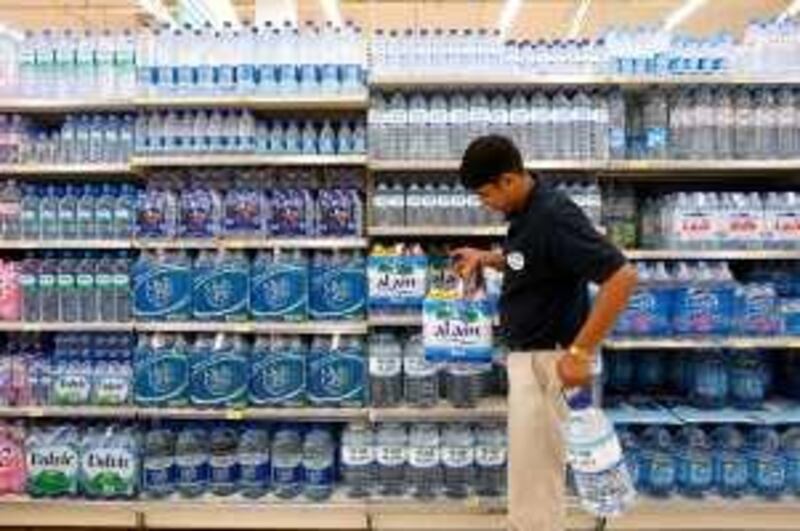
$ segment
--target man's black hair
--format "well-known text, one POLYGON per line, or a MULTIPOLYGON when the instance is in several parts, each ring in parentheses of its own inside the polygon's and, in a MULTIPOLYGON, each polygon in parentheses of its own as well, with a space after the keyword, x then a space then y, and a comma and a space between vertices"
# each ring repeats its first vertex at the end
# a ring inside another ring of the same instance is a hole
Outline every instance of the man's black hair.
POLYGON ((475 190, 493 181, 503 173, 520 173, 524 171, 524 166, 520 152, 509 138, 499 135, 486 135, 473 140, 464 153, 460 168, 460 176, 462 184, 468 189, 475 190))

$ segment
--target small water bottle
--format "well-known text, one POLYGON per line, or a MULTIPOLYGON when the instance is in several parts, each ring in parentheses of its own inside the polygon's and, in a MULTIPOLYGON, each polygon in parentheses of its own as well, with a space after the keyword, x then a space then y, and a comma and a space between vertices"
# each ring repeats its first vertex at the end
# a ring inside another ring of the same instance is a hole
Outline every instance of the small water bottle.
POLYGON ((620 443, 611 422, 600 409, 592 405, 590 395, 585 389, 574 393, 569 397, 570 413, 566 426, 567 460, 572 470, 581 504, 588 512, 602 517, 618 515, 630 507, 635 499, 636 493, 626 466, 620 443))

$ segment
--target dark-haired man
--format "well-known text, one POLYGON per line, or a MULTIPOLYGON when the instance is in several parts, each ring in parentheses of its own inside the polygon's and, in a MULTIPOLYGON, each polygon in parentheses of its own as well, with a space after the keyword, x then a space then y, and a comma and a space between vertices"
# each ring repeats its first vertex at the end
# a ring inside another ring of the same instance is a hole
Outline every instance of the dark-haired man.
POLYGON ((502 136, 490 135, 474 140, 464 154, 460 171, 463 184, 478 194, 484 206, 506 215, 510 223, 502 254, 467 247, 453 251, 459 273, 466 277, 476 274, 484 266, 504 271, 500 308, 501 326, 511 351, 507 363, 510 384, 508 429, 509 439, 509 529, 515 531, 560 531, 564 529, 564 447, 561 424, 567 414, 562 393, 563 388, 585 385, 590 381, 595 352, 625 306, 636 284, 636 272, 616 247, 600 235, 578 206, 568 198, 525 170, 520 153, 510 140, 502 136), (590 308, 588 282, 599 284, 600 288, 590 308))

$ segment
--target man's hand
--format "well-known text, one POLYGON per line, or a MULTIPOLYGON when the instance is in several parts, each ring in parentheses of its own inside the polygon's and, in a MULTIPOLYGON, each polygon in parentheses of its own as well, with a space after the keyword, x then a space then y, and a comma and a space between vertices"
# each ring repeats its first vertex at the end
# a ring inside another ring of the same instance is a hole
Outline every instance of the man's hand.
POLYGON ((557 372, 564 388, 582 387, 587 385, 591 382, 592 374, 593 356, 589 355, 578 355, 568 352, 562 355, 557 361, 557 372))
POLYGON ((466 247, 462 247, 451 251, 450 255, 455 261, 455 272, 463 279, 468 279, 476 276, 484 265, 485 258, 488 252, 483 250, 466 247))

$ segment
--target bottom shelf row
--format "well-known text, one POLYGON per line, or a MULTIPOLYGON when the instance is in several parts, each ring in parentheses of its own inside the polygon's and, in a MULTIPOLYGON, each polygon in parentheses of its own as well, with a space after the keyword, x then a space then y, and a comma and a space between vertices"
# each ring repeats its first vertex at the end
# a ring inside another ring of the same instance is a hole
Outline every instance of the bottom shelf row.
MULTIPOLYGON (((484 504, 477 500, 457 502, 426 503, 377 501, 366 503, 334 501, 323 504, 294 504, 262 505, 238 501, 77 502, 66 500, 34 500, 9 496, 0 500, 0 527, 57 527, 151 529, 231 529, 344 530, 427 531, 499 531, 507 529, 503 503, 484 504)), ((767 502, 745 498, 734 502, 716 499, 697 501, 666 501, 642 500, 626 515, 609 520, 606 529, 631 531, 708 530, 730 530, 757 529, 761 531, 798 530, 797 518, 800 502, 767 502)), ((596 529, 596 521, 570 500, 567 509, 567 528, 571 531, 587 531, 596 529)))

